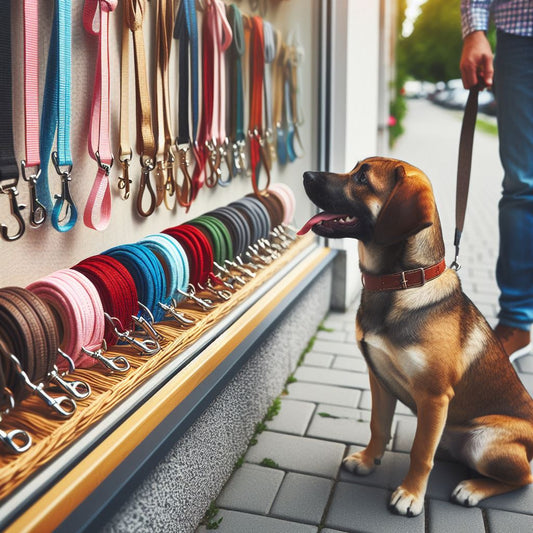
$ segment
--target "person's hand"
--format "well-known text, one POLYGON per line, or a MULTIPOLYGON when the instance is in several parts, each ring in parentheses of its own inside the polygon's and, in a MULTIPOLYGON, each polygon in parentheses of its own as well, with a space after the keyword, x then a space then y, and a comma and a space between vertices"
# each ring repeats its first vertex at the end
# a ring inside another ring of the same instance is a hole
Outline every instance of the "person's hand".
POLYGON ((493 53, 488 39, 483 31, 474 31, 464 38, 462 53, 460 63, 460 67, 464 88, 469 89, 479 84, 484 87, 491 87, 493 82, 493 53))

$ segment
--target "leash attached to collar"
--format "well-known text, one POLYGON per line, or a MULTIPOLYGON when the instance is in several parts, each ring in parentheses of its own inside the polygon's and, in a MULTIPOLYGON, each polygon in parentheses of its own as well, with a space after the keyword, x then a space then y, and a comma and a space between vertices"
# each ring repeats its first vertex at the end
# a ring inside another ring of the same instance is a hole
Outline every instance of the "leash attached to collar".
POLYGON ((423 286, 427 282, 433 280, 444 272, 446 267, 444 258, 438 263, 425 268, 421 268, 384 275, 375 275, 364 273, 361 274, 364 289, 371 291, 384 291, 401 290, 423 286))
POLYGON ((475 86, 470 90, 464 113, 460 137, 456 191, 456 225, 454 237, 455 257, 450 267, 458 270, 461 266, 457 263, 459 252, 459 246, 464 225, 467 204, 470 179, 472 156, 473 142, 478 106, 478 97, 480 86, 475 86))

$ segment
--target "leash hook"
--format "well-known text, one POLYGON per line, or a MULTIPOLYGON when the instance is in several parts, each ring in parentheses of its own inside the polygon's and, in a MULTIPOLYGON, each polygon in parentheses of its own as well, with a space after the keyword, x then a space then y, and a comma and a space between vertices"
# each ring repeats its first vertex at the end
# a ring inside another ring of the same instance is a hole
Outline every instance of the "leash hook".
POLYGON ((57 218, 58 222, 63 222, 70 214, 70 218, 67 224, 73 226, 77 219, 77 211, 70 193, 69 184, 72 179, 71 175, 72 169, 72 164, 66 165, 66 170, 62 170, 59 161, 57 151, 54 151, 51 156, 55 169, 61 180, 61 195, 54 194, 56 201, 53 210, 53 215, 58 214, 57 218), (66 204, 64 216, 60 218, 59 215, 63 210, 64 205, 66 204))
POLYGON ((47 213, 45 206, 38 200, 36 189, 36 184, 41 172, 41 168, 37 166, 36 172, 29 175, 26 174, 27 167, 26 160, 21 160, 21 170, 23 179, 27 182, 31 200, 30 211, 30 225, 33 227, 38 227, 46 221, 47 213))
POLYGON ((24 204, 19 204, 17 199, 18 193, 16 186, 18 182, 18 177, 14 184, 8 187, 0 186, 0 193, 6 194, 9 196, 11 213, 16 220, 18 225, 17 231, 13 234, 9 236, 7 225, 3 224, 0 225, 2 238, 7 241, 14 241, 22 237, 25 231, 25 222, 20 212, 26 207, 24 204))

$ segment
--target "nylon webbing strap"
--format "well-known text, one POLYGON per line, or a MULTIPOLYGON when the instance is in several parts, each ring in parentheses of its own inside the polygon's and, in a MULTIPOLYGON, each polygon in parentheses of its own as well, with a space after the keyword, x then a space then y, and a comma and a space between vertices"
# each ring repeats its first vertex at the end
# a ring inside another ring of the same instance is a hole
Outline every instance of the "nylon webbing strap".
POLYGON ((454 238, 455 254, 455 258, 450 266, 455 269, 459 268, 458 260, 460 242, 464 225, 468 196, 471 169, 473 142, 478 106, 478 99, 479 87, 470 88, 470 91, 464 113, 460 137, 458 160, 456 192, 456 225, 454 238))
POLYGON ((3 16, 0 25, 0 59, 1 63, 0 74, 0 192, 8 195, 10 199, 11 214, 17 219, 18 228, 15 233, 10 233, 6 224, 1 224, 1 236, 8 241, 12 241, 21 237, 25 230, 25 223, 19 211, 25 206, 18 205, 17 197, 18 193, 17 189, 19 174, 14 149, 12 114, 12 87, 11 64, 11 11, 10 0, 0 0, 3 16))

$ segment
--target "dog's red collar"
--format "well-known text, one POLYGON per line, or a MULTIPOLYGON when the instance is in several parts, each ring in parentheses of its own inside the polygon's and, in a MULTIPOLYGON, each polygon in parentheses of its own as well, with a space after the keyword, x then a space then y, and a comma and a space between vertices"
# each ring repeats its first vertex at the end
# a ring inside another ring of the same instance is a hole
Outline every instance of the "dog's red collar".
POLYGON ((443 273, 446 268, 445 259, 443 259, 438 263, 425 268, 421 268, 384 275, 375 275, 362 273, 362 282, 365 290, 374 291, 383 291, 398 290, 419 287, 443 273))

